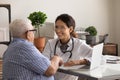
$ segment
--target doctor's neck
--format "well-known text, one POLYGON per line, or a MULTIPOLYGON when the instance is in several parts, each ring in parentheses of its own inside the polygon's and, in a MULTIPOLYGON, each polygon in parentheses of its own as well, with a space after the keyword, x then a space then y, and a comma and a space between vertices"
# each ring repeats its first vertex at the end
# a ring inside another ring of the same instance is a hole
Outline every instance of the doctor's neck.
POLYGON ((63 44, 63 45, 68 43, 71 38, 67 38, 65 39, 60 39, 60 43, 63 44))

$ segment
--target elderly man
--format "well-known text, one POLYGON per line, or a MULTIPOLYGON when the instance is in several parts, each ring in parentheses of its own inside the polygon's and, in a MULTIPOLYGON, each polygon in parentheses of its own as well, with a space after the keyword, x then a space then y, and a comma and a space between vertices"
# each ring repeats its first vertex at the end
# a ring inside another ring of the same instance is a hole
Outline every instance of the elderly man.
POLYGON ((13 38, 13 39, 8 48, 5 52, 3 56, 3 80, 54 80, 54 78, 53 76, 56 72, 60 64, 62 64, 62 60, 61 58, 57 56, 53 56, 51 60, 51 61, 41 54, 36 48, 33 43, 34 41, 34 34, 35 30, 31 24, 30 21, 20 20, 22 19, 16 19, 10 24, 10 28, 11 34, 13 38))

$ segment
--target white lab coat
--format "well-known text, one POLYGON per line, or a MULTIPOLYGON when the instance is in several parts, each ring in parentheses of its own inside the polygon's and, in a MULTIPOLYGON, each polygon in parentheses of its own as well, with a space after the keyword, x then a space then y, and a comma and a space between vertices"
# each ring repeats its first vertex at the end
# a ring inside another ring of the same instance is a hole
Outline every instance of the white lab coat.
MULTIPOLYGON (((62 53, 60 49, 60 45, 61 45, 59 41, 57 45, 56 48, 56 54, 62 57, 64 62, 69 61, 67 60, 75 60, 86 59, 90 61, 91 61, 92 52, 92 48, 88 45, 79 39, 77 38, 73 38, 74 46, 73 50, 72 51, 72 57, 69 59, 69 57, 71 53, 70 52, 62 53)), ((56 43, 58 40, 59 39, 50 39, 52 40, 48 40, 48 41, 43 52, 43 56, 44 55, 50 59, 54 54, 55 47, 56 43)), ((55 74, 55 80, 77 80, 78 78, 78 77, 62 73, 58 72, 55 74)), ((71 50, 73 46, 72 43, 72 39, 70 39, 70 41, 68 43, 69 46, 67 50, 71 50)))

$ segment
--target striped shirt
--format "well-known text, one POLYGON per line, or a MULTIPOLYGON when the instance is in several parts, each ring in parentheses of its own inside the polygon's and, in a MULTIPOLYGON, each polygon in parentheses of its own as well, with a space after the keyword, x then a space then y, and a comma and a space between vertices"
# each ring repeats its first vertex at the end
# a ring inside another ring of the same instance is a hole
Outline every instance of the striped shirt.
POLYGON ((13 39, 13 40, 6 51, 5 52, 3 56, 3 80, 54 80, 53 76, 48 77, 44 75, 45 72, 48 68, 50 64, 50 63, 49 59, 43 56, 36 48, 33 44, 33 43, 30 42, 24 39, 16 38, 13 39))

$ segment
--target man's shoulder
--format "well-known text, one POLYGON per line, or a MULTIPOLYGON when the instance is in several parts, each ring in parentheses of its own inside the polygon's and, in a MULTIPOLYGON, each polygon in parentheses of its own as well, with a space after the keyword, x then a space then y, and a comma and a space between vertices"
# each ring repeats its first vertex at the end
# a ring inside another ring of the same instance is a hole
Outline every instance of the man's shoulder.
POLYGON ((33 43, 27 41, 24 41, 20 42, 15 42, 9 45, 11 46, 8 47, 14 47, 20 49, 26 49, 32 47, 33 47, 33 43))

